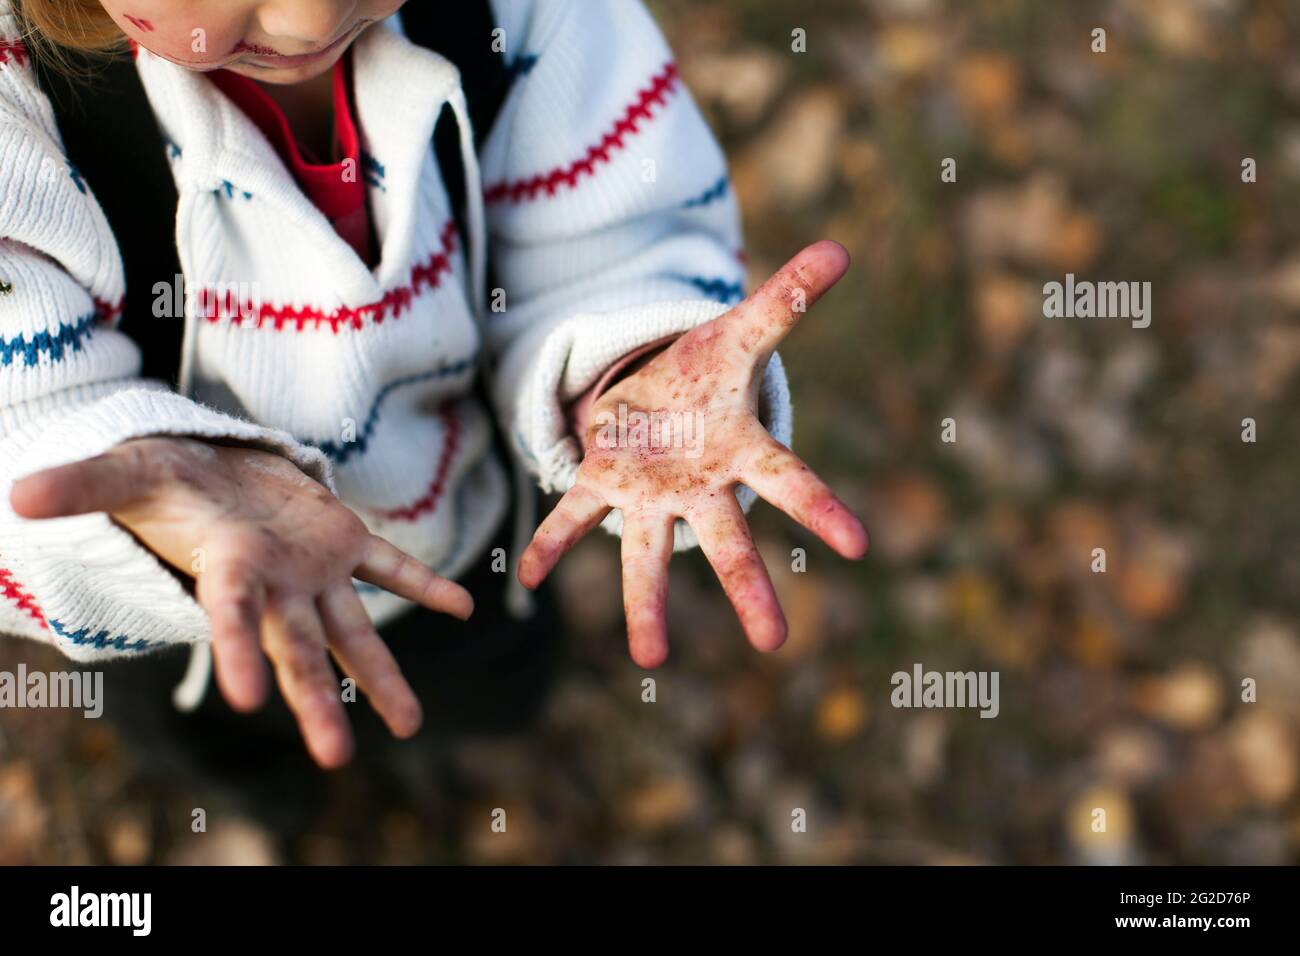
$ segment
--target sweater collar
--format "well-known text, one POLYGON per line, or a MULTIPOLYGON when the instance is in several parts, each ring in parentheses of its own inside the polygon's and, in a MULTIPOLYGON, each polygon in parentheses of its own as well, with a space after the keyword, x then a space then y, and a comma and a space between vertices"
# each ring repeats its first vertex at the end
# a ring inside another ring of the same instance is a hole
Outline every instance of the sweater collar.
POLYGON ((381 244, 380 260, 373 273, 330 225, 325 216, 303 196, 290 171, 258 127, 205 74, 186 69, 140 48, 136 64, 153 109, 179 157, 173 165, 183 212, 187 194, 229 191, 247 192, 284 216, 304 236, 304 254, 320 257, 319 267, 337 278, 344 296, 365 302, 406 278, 412 257, 419 181, 426 163, 432 163, 431 136, 439 114, 459 89, 459 73, 449 61, 434 52, 409 43, 394 16, 366 31, 353 45, 354 98, 363 144, 363 162, 371 162, 383 170, 382 187, 371 191, 372 216, 381 244))

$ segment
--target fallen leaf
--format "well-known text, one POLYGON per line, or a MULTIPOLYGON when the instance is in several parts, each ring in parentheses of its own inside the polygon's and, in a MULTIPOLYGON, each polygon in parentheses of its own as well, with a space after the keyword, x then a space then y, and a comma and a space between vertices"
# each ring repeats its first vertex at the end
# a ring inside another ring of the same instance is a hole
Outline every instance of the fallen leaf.
POLYGON ((1189 731, 1204 729, 1214 724, 1221 714, 1224 702, 1222 681, 1215 671, 1202 663, 1184 663, 1167 674, 1136 680, 1132 689, 1132 698, 1135 709, 1142 714, 1176 729, 1189 731))

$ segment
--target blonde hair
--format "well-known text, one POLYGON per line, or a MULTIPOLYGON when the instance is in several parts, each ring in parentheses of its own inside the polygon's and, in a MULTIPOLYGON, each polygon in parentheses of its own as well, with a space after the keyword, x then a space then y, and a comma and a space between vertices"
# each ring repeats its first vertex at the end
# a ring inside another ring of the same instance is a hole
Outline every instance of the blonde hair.
POLYGON ((33 52, 52 66, 68 72, 78 72, 86 66, 85 58, 117 53, 127 49, 126 37, 97 0, 14 0, 14 10, 23 28, 24 39, 33 52))

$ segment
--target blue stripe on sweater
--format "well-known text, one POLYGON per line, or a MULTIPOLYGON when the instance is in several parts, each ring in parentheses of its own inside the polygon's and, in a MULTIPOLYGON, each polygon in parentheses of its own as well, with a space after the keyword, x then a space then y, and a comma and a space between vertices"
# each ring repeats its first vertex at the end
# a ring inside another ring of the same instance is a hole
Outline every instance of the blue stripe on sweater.
POLYGON ((110 638, 107 629, 91 636, 89 627, 74 631, 68 630, 66 625, 56 620, 49 620, 50 627, 59 637, 79 646, 91 646, 100 650, 110 649, 122 652, 138 652, 153 648, 157 642, 140 639, 131 642, 125 635, 110 638))
POLYGON ((729 282, 721 278, 674 274, 667 277, 692 285, 707 297, 728 305, 738 303, 745 297, 742 285, 738 282, 729 282))
POLYGON ((397 379, 384 386, 376 396, 358 436, 353 441, 343 442, 326 441, 314 442, 308 439, 302 439, 304 444, 313 444, 335 463, 343 464, 353 457, 365 453, 379 418, 381 406, 388 396, 397 389, 420 383, 461 374, 473 368, 477 356, 471 356, 429 371, 417 373, 397 379))
POLYGON ((522 54, 506 66, 506 68, 509 80, 512 81, 531 72, 536 65, 539 59, 539 54, 522 54))
POLYGON ((87 189, 85 183, 78 167, 65 157, 65 161, 69 175, 81 194, 87 194, 87 189))
POLYGON ((79 351, 83 341, 93 334, 95 317, 93 313, 70 323, 61 323, 56 330, 36 333, 29 338, 23 334, 8 340, 0 338, 0 366, 8 366, 14 363, 15 357, 21 354, 27 367, 37 365, 40 354, 48 353, 55 362, 65 358, 65 349, 79 351))
POLYGON ((709 205, 721 199, 727 194, 729 186, 729 178, 724 174, 721 178, 700 195, 689 200, 683 204, 683 209, 695 208, 709 205))

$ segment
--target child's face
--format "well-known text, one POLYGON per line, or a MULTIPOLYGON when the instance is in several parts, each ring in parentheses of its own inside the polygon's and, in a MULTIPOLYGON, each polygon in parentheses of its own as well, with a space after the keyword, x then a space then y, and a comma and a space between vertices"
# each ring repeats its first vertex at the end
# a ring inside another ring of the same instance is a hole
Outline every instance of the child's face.
POLYGON ((190 69, 201 71, 225 68, 261 82, 295 85, 328 71, 357 36, 371 24, 388 16, 401 7, 406 0, 101 0, 102 6, 124 32, 140 46, 157 55, 190 69))

